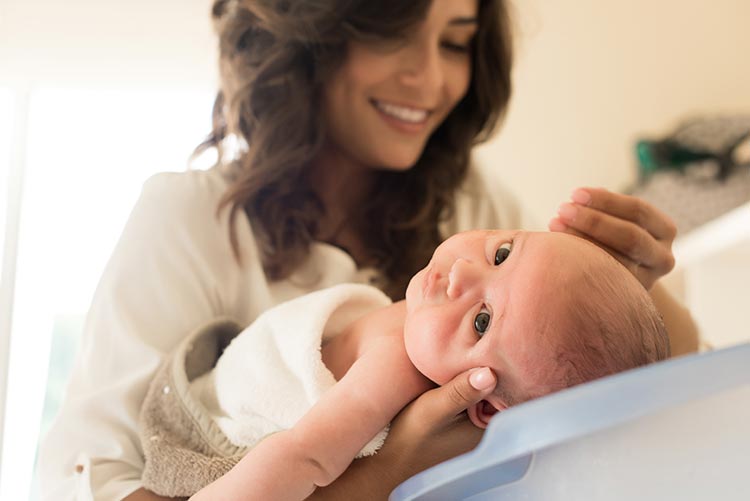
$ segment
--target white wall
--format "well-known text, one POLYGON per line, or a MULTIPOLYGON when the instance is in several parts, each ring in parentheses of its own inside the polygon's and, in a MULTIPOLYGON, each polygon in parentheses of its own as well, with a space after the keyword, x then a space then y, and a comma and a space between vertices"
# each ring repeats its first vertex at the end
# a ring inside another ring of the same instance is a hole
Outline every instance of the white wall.
POLYGON ((750 226, 745 228, 745 238, 729 248, 709 255, 685 271, 686 279, 689 286, 685 300, 690 304, 692 313, 708 342, 717 347, 721 347, 750 341, 750 328, 747 311, 750 294, 750 226))
POLYGON ((635 181, 634 139, 668 132, 682 118, 697 113, 750 112, 750 65, 746 62, 750 51, 750 3, 746 0, 640 0, 618 1, 588 0, 515 0, 519 32, 514 80, 515 90, 506 124, 499 135, 478 153, 479 162, 499 175, 527 205, 537 220, 544 225, 572 189, 581 184, 621 189, 635 181))
POLYGON ((34 82, 39 81, 63 83, 116 84, 131 84, 141 82, 150 86, 179 81, 196 86, 215 85, 215 45, 210 22, 211 0, 4 0, 0 4, 0 82, 34 82))

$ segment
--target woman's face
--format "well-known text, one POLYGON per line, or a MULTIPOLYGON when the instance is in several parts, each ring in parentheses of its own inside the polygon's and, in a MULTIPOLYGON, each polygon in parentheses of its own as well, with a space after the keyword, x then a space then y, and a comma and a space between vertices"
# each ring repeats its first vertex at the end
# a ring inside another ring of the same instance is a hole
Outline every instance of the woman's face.
POLYGON ((420 156, 429 137, 466 93, 471 79, 471 42, 477 30, 478 22, 477 16, 478 0, 433 0, 424 21, 412 29, 405 39, 367 43, 350 42, 346 59, 328 83, 324 93, 324 110, 329 139, 329 146, 354 163, 370 167, 403 170, 412 167, 420 156))

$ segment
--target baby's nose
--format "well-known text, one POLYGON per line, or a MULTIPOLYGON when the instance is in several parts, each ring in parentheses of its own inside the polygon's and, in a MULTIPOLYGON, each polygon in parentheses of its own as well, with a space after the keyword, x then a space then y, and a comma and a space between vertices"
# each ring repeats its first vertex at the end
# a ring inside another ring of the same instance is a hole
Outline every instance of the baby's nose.
POLYGON ((474 263, 463 258, 457 258, 449 272, 448 279, 447 296, 451 299, 456 299, 472 289, 476 283, 479 277, 479 271, 474 263))

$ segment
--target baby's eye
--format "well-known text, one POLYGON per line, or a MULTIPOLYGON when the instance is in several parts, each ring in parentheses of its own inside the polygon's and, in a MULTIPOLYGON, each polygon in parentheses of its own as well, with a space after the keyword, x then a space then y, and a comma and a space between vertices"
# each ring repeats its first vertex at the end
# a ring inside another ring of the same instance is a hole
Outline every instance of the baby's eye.
POLYGON ((483 308, 482 311, 477 314, 474 320, 474 328, 477 333, 481 336, 485 333, 489 326, 491 317, 489 313, 483 308))
POLYGON ((499 265, 506 260, 510 253, 512 246, 513 245, 509 242, 503 244, 497 249, 494 260, 494 263, 496 266, 499 265))

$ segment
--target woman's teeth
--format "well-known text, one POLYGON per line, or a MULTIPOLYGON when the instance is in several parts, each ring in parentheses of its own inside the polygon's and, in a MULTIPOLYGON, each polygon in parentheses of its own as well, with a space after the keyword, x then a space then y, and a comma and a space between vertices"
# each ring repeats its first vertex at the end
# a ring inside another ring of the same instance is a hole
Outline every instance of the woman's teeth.
POLYGON ((384 113, 399 120, 410 123, 420 123, 425 121, 428 115, 428 111, 391 104, 378 101, 374 101, 375 106, 384 113))

